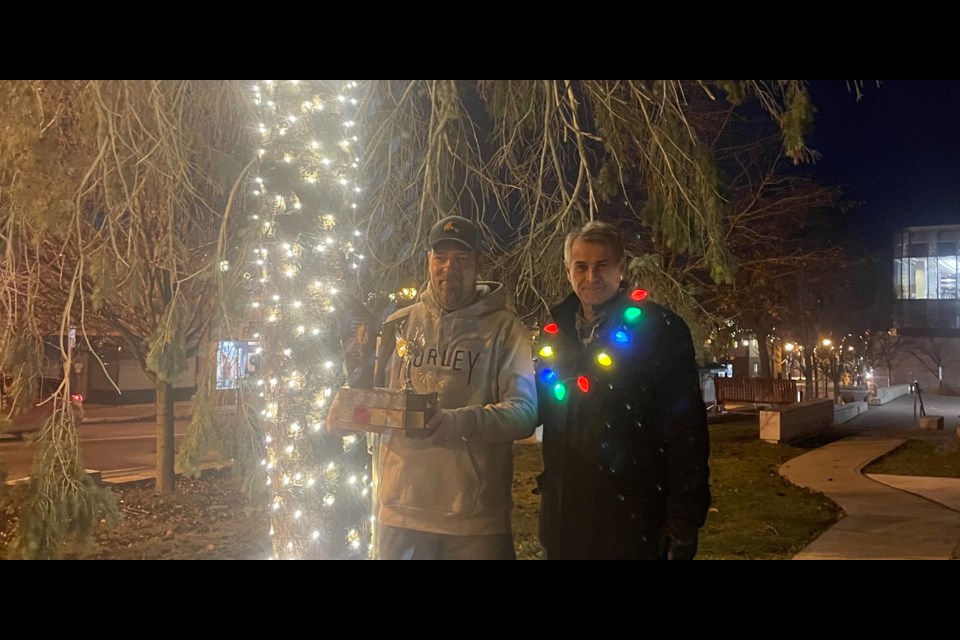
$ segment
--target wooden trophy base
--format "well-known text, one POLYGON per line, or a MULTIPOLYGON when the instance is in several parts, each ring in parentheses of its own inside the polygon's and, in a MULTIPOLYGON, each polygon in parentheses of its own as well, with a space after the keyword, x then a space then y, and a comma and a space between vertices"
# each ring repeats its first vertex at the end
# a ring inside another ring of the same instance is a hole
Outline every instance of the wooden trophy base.
POLYGON ((399 429, 404 431, 406 435, 413 437, 423 437, 427 435, 426 424, 437 408, 437 392, 423 394, 384 388, 362 389, 343 387, 338 392, 337 402, 331 410, 330 423, 334 428, 355 431, 384 433, 399 429))

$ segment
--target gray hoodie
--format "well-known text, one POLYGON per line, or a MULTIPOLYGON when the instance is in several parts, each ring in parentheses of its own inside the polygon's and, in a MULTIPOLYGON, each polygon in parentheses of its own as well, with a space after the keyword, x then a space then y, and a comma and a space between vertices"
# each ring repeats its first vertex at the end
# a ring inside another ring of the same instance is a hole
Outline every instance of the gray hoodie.
POLYGON ((422 355, 412 361, 410 376, 416 392, 438 391, 439 408, 453 410, 457 436, 442 444, 406 437, 400 432, 383 434, 379 451, 379 519, 382 524, 421 531, 454 535, 511 534, 510 515, 512 509, 513 441, 531 436, 536 425, 537 408, 530 334, 513 312, 507 309, 503 284, 482 281, 477 287, 481 297, 472 305, 450 312, 441 309, 428 285, 418 302, 389 316, 384 324, 384 361, 378 364, 378 385, 398 389, 404 386, 405 375, 403 363, 396 353, 393 335, 398 331, 409 340, 419 332, 426 338, 422 355))

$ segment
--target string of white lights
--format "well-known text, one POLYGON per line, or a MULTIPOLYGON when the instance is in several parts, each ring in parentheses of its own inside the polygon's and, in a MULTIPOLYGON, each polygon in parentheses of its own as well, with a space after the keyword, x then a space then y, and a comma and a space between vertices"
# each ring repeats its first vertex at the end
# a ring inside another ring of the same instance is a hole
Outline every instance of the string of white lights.
POLYGON ((254 220, 260 238, 249 265, 251 295, 248 310, 261 367, 257 385, 266 456, 263 461, 271 496, 273 559, 369 557, 370 549, 370 461, 362 438, 330 436, 322 427, 332 392, 342 384, 344 367, 336 321, 336 296, 348 271, 358 269, 363 258, 353 245, 360 235, 350 224, 363 191, 358 179, 360 133, 355 118, 361 85, 353 81, 258 81, 250 90, 259 119, 259 166, 252 185, 254 220))

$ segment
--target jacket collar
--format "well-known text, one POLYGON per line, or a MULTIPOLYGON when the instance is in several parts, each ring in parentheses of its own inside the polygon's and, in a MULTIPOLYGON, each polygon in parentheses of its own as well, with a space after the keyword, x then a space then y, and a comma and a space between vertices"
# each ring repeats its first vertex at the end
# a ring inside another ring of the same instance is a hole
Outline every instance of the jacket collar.
MULTIPOLYGON (((580 340, 576 325, 576 315, 581 309, 581 303, 576 293, 570 293, 564 300, 550 310, 551 317, 565 333, 580 340)), ((603 310, 608 317, 616 313, 619 308, 625 305, 628 300, 626 292, 633 288, 628 282, 622 281, 616 294, 608 301, 602 304, 603 310)))

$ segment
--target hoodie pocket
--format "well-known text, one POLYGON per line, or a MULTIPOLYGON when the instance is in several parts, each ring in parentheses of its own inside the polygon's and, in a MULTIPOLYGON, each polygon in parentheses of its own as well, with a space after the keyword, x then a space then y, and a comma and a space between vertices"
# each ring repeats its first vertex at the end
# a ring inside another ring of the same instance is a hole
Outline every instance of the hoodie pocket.
POLYGON ((381 501, 384 506, 422 510, 446 515, 475 513, 479 508, 479 497, 482 485, 479 462, 467 443, 459 443, 446 447, 431 446, 413 440, 397 438, 383 453, 381 471, 381 501))

